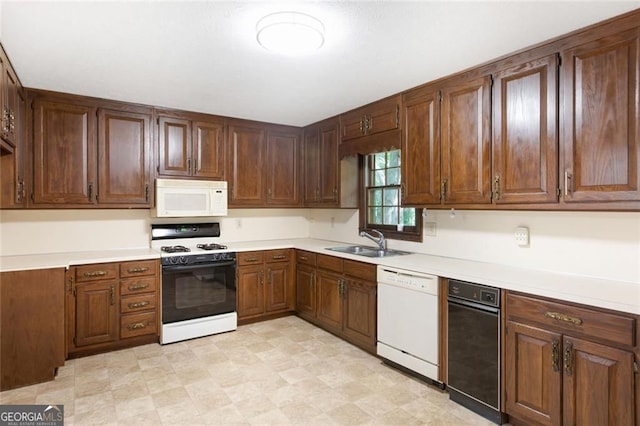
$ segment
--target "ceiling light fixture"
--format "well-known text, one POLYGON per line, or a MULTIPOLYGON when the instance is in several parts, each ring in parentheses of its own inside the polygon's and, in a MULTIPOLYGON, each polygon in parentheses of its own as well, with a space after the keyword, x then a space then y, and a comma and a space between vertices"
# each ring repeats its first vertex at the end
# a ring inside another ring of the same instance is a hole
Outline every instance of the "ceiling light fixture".
POLYGON ((277 12, 265 16, 258 21, 256 27, 258 43, 265 49, 279 53, 291 55, 303 54, 312 52, 320 48, 324 43, 324 26, 321 21, 310 15, 298 12, 288 11, 286 12, 277 12))

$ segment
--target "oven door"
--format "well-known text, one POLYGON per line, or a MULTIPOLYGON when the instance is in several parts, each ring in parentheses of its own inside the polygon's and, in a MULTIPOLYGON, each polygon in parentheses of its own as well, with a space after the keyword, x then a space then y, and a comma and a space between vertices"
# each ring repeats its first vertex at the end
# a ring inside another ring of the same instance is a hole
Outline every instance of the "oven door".
POLYGON ((234 312, 236 307, 235 261, 222 263, 174 266, 162 266, 162 323, 164 324, 234 312))

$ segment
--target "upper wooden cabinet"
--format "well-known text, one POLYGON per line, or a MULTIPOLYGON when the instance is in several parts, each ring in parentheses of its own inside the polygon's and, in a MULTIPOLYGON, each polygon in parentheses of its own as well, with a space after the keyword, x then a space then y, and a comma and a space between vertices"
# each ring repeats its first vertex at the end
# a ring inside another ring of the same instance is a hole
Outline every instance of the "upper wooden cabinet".
POLYGON ((340 198, 340 172, 338 156, 339 124, 338 120, 334 118, 304 128, 303 164, 304 172, 304 204, 312 206, 339 206, 340 198))
POLYGON ((59 97, 51 95, 34 93, 33 110, 33 178, 32 205, 39 207, 62 205, 69 207, 93 206, 98 207, 150 207, 152 203, 152 191, 150 181, 152 155, 151 150, 152 133, 151 124, 151 109, 127 105, 102 103, 85 98, 68 95, 59 97))
POLYGON ((160 111, 158 115, 158 152, 159 156, 158 169, 158 175, 168 177, 194 177, 200 179, 223 180, 225 176, 224 118, 220 117, 201 114, 193 114, 178 112, 160 111))
POLYGON ((0 71, 2 74, 0 78, 0 136, 3 142, 13 147, 18 143, 18 138, 22 135, 21 128, 23 124, 22 118, 24 105, 24 95, 23 90, 17 75, 10 62, 2 46, 0 44, 0 71))
POLYGON ((438 86, 425 86, 403 94, 403 114, 402 167, 402 200, 405 205, 428 205, 439 204, 441 199, 440 142, 440 92, 438 86))
POLYGON ((151 115, 147 112, 124 111, 101 108, 98 111, 98 202, 102 205, 108 204, 151 205, 150 181, 152 152, 151 147, 151 115))
POLYGON ((345 113, 340 116, 340 124, 342 132, 341 139, 343 142, 392 130, 398 129, 400 125, 400 109, 401 95, 395 95, 345 113))
POLYGON ((558 134, 557 130, 558 74, 558 55, 550 55, 545 57, 499 68, 493 75, 492 125, 493 129, 492 156, 493 200, 496 204, 531 203, 556 203, 558 199, 558 134))
POLYGON ((24 160, 27 152, 26 133, 26 102, 25 93, 11 64, 2 46, 0 44, 0 208, 17 208, 24 207, 26 203, 25 177, 24 160))
POLYGON ((491 109, 491 76, 485 75, 473 78, 459 77, 445 82, 442 87, 441 136, 441 186, 442 198, 447 205, 491 203, 491 140, 490 135, 491 109))
POLYGON ((33 156, 33 190, 32 201, 34 205, 49 204, 89 205, 94 204, 97 179, 97 108, 93 106, 77 104, 70 101, 37 99, 33 103, 34 127, 33 156))
POLYGON ((640 201, 640 180, 639 165, 640 141, 639 118, 640 92, 638 80, 640 71, 640 28, 597 38, 599 33, 595 32, 589 39, 579 39, 582 43, 566 49, 561 52, 562 62, 562 149, 561 168, 563 175, 563 202, 569 205, 595 201, 600 202, 640 201))
POLYGON ((301 204, 299 176, 300 137, 301 133, 299 128, 284 126, 269 125, 241 120, 230 120, 228 128, 229 172, 229 206, 297 206, 301 204))

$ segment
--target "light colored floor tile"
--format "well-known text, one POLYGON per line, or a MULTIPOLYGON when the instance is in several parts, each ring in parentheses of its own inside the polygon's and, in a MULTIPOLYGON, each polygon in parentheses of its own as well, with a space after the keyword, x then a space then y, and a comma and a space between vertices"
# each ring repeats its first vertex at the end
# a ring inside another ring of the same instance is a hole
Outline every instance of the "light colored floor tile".
POLYGON ((491 426, 490 422, 449 400, 447 393, 384 364, 377 358, 296 317, 292 316, 239 327, 237 331, 166 345, 153 344, 67 361, 54 381, 0 393, 0 404, 65 404, 65 425, 105 424, 110 425, 309 425, 316 426, 374 424, 386 425, 491 426))

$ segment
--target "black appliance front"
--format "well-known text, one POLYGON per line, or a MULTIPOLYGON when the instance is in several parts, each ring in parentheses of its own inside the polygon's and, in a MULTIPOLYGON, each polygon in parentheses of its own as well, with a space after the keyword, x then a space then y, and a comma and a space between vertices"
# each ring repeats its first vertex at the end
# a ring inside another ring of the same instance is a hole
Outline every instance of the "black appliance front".
MULTIPOLYGON (((498 304, 499 298, 499 289, 491 296, 487 296, 483 288, 472 288, 470 290, 474 301, 452 297, 452 290, 449 294, 448 305, 448 374, 447 385, 451 399, 490 420, 501 425, 506 417, 500 410, 501 387, 500 380, 500 320, 498 304), (477 302, 485 298, 490 299, 493 306, 487 306, 477 302)), ((456 291, 460 290, 464 293, 466 289, 463 283, 456 281, 456 291)))
POLYGON ((213 316, 236 311, 236 293, 235 260, 226 262, 186 265, 162 266, 162 323, 166 324, 193 319, 213 316))

